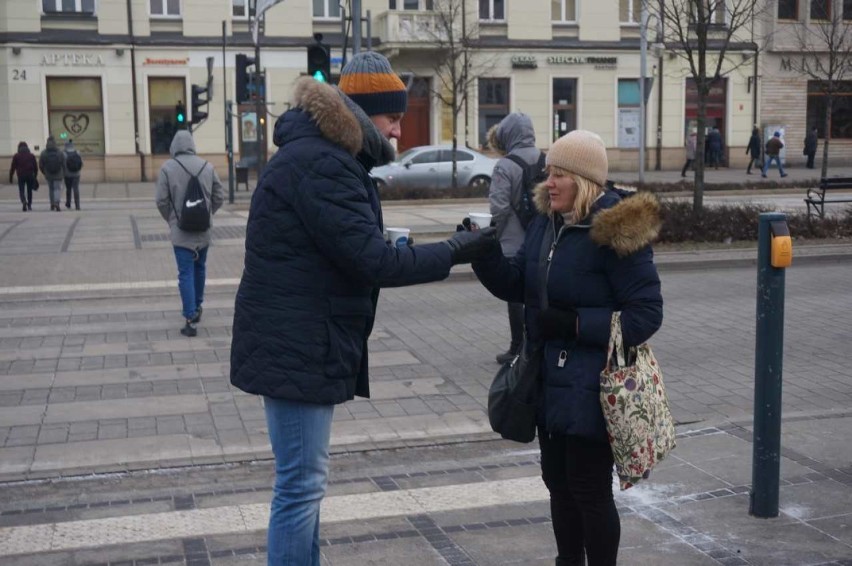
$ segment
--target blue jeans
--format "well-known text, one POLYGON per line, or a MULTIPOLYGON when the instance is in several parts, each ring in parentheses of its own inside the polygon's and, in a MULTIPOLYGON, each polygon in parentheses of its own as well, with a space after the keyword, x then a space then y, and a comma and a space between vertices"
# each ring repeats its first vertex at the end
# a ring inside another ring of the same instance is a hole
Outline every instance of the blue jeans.
POLYGON ((175 246, 174 250, 178 271, 178 283, 183 307, 182 312, 185 319, 192 319, 203 302, 206 273, 206 260, 208 248, 202 248, 197 251, 175 246))
POLYGON ((264 397, 264 404, 270 440, 275 457, 276 476, 268 532, 268 566, 320 566, 319 536, 320 516, 320 504, 325 494, 328 480, 329 447, 334 405, 322 405, 264 397))
POLYGON ((762 175, 765 176, 771 164, 774 160, 778 165, 779 170, 782 177, 786 175, 781 164, 780 157, 777 155, 767 155, 762 171, 762 175))

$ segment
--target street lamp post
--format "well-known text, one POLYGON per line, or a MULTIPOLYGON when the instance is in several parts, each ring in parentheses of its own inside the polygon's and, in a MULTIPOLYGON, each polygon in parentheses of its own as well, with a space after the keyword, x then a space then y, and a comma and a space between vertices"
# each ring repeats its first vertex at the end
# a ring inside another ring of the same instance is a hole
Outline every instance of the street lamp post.
POLYGON ((644 182, 645 163, 646 113, 646 86, 645 82, 647 73, 647 36, 648 14, 646 0, 641 0, 640 25, 640 79, 639 83, 640 97, 639 136, 639 171, 638 175, 640 184, 644 182))

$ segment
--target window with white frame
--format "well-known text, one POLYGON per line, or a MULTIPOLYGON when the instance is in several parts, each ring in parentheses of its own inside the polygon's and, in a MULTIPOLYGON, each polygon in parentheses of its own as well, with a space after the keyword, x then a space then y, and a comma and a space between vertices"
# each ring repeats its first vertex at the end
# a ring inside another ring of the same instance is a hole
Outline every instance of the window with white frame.
POLYGON ((777 7, 777 20, 784 20, 795 21, 799 19, 798 12, 799 11, 798 4, 798 0, 778 0, 777 7))
POLYGON ((45 14, 66 13, 70 13, 95 14, 95 0, 42 0, 42 9, 45 14))
POLYGON ((479 0, 479 16, 480 20, 489 21, 500 21, 505 20, 505 13, 504 0, 479 0))
POLYGON ((389 9, 394 10, 401 9, 399 10, 420 11, 432 11, 434 7, 433 0, 389 0, 389 9))
POLYGON ((620 0, 620 21, 622 24, 627 23, 640 23, 641 9, 641 0, 620 0))
POLYGON ((552 21, 557 22, 576 22, 576 0, 551 0, 552 21))
POLYGON ((810 0, 810 20, 831 20, 832 11, 831 0, 810 0))
POLYGON ((180 17, 180 0, 149 0, 150 15, 157 17, 180 17))
MULTIPOLYGON (((727 8, 725 0, 702 0, 701 3, 706 18, 702 21, 711 24, 725 26, 728 20, 727 8)), ((695 23, 699 23, 698 8, 698 4, 693 5, 695 23)))
POLYGON ((313 0, 313 18, 331 18, 340 19, 340 5, 338 0, 313 0))
POLYGON ((250 14, 249 13, 249 0, 232 0, 232 18, 248 18, 250 14))

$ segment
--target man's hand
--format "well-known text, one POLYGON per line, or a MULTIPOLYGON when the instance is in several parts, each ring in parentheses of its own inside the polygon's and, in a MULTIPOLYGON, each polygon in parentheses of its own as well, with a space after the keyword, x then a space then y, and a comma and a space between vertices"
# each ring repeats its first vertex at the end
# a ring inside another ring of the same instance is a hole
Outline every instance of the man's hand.
POLYGON ((485 257, 490 254, 499 249, 499 245, 496 239, 496 229, 492 227, 488 227, 481 230, 471 231, 464 230, 458 231, 448 240, 443 242, 451 248, 453 265, 467 263, 485 257))

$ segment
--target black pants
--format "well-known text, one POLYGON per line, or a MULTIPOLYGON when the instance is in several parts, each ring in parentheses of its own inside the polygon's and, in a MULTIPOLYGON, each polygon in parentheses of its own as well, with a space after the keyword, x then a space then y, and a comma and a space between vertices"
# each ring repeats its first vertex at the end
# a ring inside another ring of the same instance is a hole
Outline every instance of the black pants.
POLYGON ((523 338, 524 326, 524 303, 507 303, 511 337, 511 341, 509 350, 513 353, 517 353, 521 346, 523 338))
POLYGON ((749 163, 747 169, 747 173, 751 172, 753 166, 757 166, 758 170, 759 169, 761 168, 759 160, 759 158, 754 157, 750 157, 749 159, 749 163))
POLYGON ((21 203, 31 207, 32 203, 32 195, 35 185, 35 176, 21 178, 19 175, 18 180, 19 195, 21 203))
POLYGON ((609 444, 574 436, 549 435, 539 428, 539 437, 543 480, 550 493, 552 522, 558 550, 557 563, 572 566, 582 566, 584 553, 588 561, 588 566, 616 566, 620 536, 620 519, 614 502, 612 490, 612 477, 613 459, 609 444))
POLYGON ((807 156, 807 162, 806 167, 812 169, 815 167, 814 162, 815 157, 815 153, 808 153, 807 156))
POLYGON ((692 166, 694 159, 690 159, 688 157, 682 169, 681 177, 682 175, 682 177, 686 175, 686 171, 692 166))

